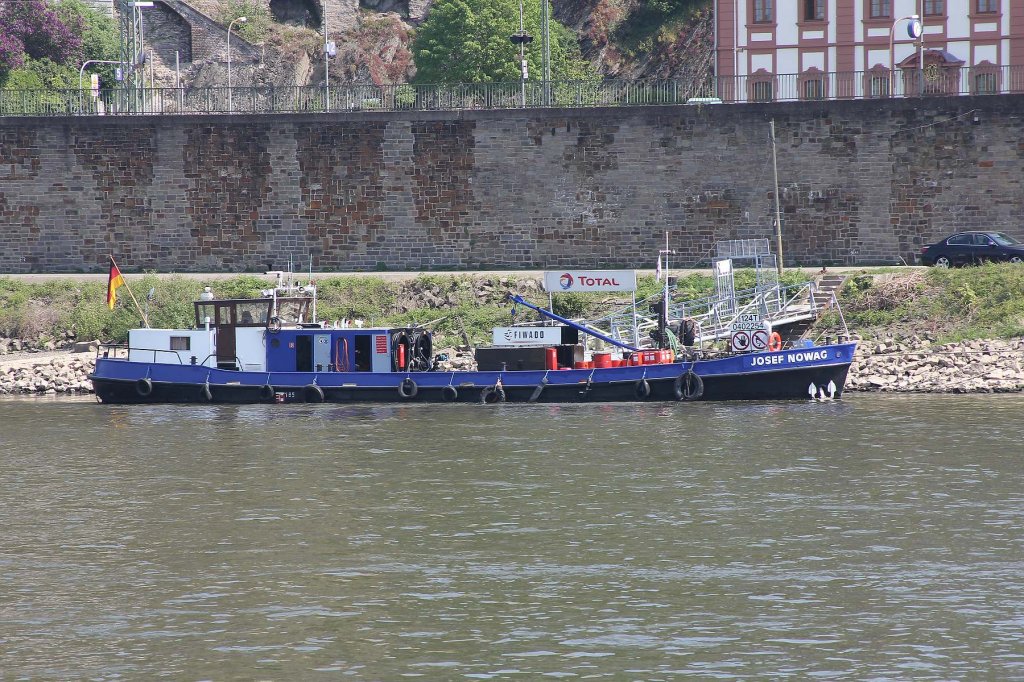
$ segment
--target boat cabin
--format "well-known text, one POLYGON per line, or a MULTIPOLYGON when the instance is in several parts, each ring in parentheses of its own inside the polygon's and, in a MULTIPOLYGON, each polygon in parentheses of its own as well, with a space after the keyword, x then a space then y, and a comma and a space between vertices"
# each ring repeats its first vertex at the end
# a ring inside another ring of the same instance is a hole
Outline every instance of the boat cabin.
POLYGON ((129 361, 198 365, 245 372, 383 372, 428 371, 433 368, 432 339, 429 331, 412 328, 387 329, 381 328, 329 327, 322 323, 312 321, 312 297, 277 297, 252 299, 205 299, 195 302, 195 326, 191 329, 134 329, 129 331, 129 361))

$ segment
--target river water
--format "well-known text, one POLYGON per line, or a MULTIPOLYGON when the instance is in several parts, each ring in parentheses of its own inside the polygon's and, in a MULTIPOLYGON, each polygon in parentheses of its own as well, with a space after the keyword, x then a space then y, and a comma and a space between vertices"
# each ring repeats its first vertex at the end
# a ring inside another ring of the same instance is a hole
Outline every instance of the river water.
POLYGON ((83 400, 7 400, 0 403, 0 677, 44 679, 389 680, 534 679, 995 679, 1024 678, 1024 448, 1020 439, 1024 396, 856 396, 833 403, 526 406, 106 406, 83 400))

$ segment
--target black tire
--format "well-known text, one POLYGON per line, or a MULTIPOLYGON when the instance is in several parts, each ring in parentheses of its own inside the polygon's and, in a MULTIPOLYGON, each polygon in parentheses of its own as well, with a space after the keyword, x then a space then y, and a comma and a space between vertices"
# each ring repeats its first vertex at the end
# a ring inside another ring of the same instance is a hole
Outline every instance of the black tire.
POLYGON ((443 388, 441 394, 442 400, 445 402, 456 402, 458 399, 458 390, 452 385, 448 385, 443 388))
POLYGON ((491 386, 484 389, 481 394, 481 402, 488 404, 502 403, 505 402, 506 396, 503 388, 499 386, 491 386))
POLYGON ((305 402, 310 403, 323 403, 325 398, 323 390, 317 384, 310 384, 304 387, 303 394, 305 402))
POLYGON ((147 397, 151 395, 153 390, 153 382, 148 378, 143 378, 136 381, 135 386, 137 394, 142 397, 147 397))
POLYGON ((397 389, 400 397, 404 399, 410 399, 415 397, 418 392, 418 387, 415 381, 409 377, 407 377, 399 384, 397 389))
POLYGON ((273 386, 266 384, 260 388, 259 395, 260 399, 265 400, 272 400, 275 396, 275 392, 273 386))
POLYGON ((702 378, 690 369, 677 377, 674 383, 674 392, 677 400, 686 401, 698 400, 702 397, 704 390, 704 386, 702 378))
POLYGON ((636 382, 634 386, 634 391, 635 397, 639 400, 645 400, 651 395, 651 388, 649 382, 645 379, 641 379, 636 382))
POLYGON ((207 383, 202 386, 200 393, 200 397, 206 402, 212 401, 212 392, 208 383, 207 383))
POLYGON ((940 255, 935 258, 934 266, 938 268, 948 268, 952 266, 952 260, 948 256, 944 255, 940 255))

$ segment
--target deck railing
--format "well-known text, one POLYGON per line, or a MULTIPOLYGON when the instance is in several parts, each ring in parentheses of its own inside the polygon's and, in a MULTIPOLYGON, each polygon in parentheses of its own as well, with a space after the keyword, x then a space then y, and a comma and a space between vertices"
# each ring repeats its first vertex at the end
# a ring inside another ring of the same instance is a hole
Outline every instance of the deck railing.
POLYGON ((58 116, 144 114, 254 114, 368 111, 408 111, 624 106, 869 99, 1024 93, 1024 66, 911 69, 895 75, 885 70, 745 76, 713 79, 681 79, 648 81, 528 82, 524 95, 519 83, 356 85, 272 87, 233 87, 229 98, 227 87, 201 87, 93 90, 22 90, 0 89, 0 116, 58 116))

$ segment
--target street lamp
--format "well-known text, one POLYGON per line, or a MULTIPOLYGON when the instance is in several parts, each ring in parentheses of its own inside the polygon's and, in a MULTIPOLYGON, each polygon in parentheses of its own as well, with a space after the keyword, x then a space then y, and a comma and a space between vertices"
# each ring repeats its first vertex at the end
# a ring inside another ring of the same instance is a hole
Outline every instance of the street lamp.
POLYGON ((329 63, 330 59, 336 56, 336 46, 335 42, 329 40, 327 17, 326 10, 323 14, 324 42, 325 82, 325 99, 324 106, 326 111, 330 111, 329 69, 329 63))
POLYGON ((114 64, 123 65, 122 61, 106 60, 93 59, 91 60, 86 60, 82 65, 80 69, 79 80, 79 107, 80 113, 84 113, 82 97, 84 70, 91 64, 114 64))
POLYGON ((891 26, 889 35, 890 61, 891 68, 890 75, 890 96, 895 96, 895 70, 896 66, 894 52, 894 32, 897 25, 903 21, 909 21, 907 29, 909 37, 915 40, 921 35, 922 28, 919 15, 913 14, 896 19, 891 26))
POLYGON ((227 65, 228 87, 229 113, 233 112, 232 91, 232 80, 231 57, 230 40, 232 28, 235 23, 243 23, 247 22, 247 16, 242 16, 236 18, 229 23, 227 34, 227 65))
POLYGON ((525 83, 528 76, 528 65, 525 56, 525 46, 533 41, 533 36, 525 32, 524 21, 524 17, 523 0, 520 0, 519 5, 520 28, 519 32, 510 36, 510 41, 514 44, 518 44, 520 48, 521 101, 522 108, 526 108, 526 92, 525 83))

